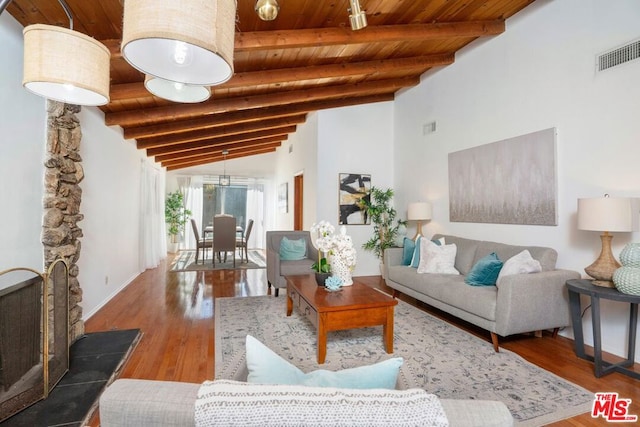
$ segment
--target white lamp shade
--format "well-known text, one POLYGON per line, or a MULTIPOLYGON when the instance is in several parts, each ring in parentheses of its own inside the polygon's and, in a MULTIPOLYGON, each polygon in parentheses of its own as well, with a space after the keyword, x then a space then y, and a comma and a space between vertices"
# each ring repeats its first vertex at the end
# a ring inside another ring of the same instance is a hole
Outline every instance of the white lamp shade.
POLYGON ((588 198, 578 199, 578 229, 582 230, 616 232, 628 232, 633 231, 632 210, 632 200, 629 198, 618 198, 603 197, 599 198, 588 198))
POLYGON ((23 31, 24 41, 23 87, 36 94, 54 100, 71 104, 96 106, 108 104, 109 100, 109 88, 110 52, 103 44, 84 34, 58 26, 36 24, 25 27, 23 31))
POLYGON ((234 35, 236 12, 236 0, 230 0, 126 0, 124 7, 123 30, 121 50, 124 57, 132 66, 143 72, 166 80, 194 85, 209 86, 223 83, 233 76, 234 35))
POLYGON ((147 90, 154 95, 174 102, 187 103, 196 103, 206 101, 211 95, 211 91, 209 87, 205 86, 200 86, 188 85, 181 83, 168 81, 154 76, 146 75, 144 85, 147 90))
POLYGON ((430 220, 432 216, 432 207, 430 203, 422 202, 410 203, 408 207, 408 211, 407 220, 430 220))

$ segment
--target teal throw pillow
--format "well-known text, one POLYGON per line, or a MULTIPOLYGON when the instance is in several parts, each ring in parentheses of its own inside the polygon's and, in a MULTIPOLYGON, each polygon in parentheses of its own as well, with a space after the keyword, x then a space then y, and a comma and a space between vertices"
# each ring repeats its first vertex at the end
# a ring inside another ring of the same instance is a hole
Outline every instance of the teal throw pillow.
POLYGON ((415 241, 415 247, 413 255, 411 261, 410 266, 414 268, 417 268, 419 264, 420 258, 420 241, 422 238, 422 236, 419 236, 415 241))
POLYGON ((297 260, 301 260, 306 258, 306 240, 303 238, 295 240, 291 240, 286 237, 282 237, 280 244, 279 255, 281 260, 290 261, 297 260))
POLYGON ((306 374, 302 371, 278 355, 252 336, 246 335, 246 360, 248 372, 247 382, 259 384, 279 384, 360 389, 372 389, 376 388, 389 389, 395 389, 398 374, 403 361, 401 357, 392 358, 376 364, 337 371, 317 370, 306 374))
POLYGON ((411 262, 413 258, 416 247, 416 242, 412 239, 404 237, 403 242, 403 252, 402 265, 407 266, 411 265, 411 262))
POLYGON ((482 258, 474 265, 465 279, 466 283, 473 286, 488 286, 495 285, 499 274, 503 266, 503 263, 494 252, 482 258))

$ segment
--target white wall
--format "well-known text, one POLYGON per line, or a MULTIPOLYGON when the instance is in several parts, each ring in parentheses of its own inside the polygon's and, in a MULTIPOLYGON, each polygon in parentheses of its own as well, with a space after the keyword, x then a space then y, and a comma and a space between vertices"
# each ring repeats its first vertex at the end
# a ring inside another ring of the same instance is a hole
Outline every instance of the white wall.
MULTIPOLYGON (((393 187, 394 154, 393 137, 393 117, 394 111, 392 102, 370 104, 319 111, 319 117, 317 206, 317 219, 328 221, 337 227, 339 214, 338 200, 339 188, 339 173, 371 174, 372 186, 384 189, 393 187)), ((380 275, 379 261, 371 252, 363 250, 362 246, 373 234, 373 225, 347 225, 347 234, 352 237, 358 257, 354 275, 380 275)))
POLYGON ((83 159, 85 178, 80 184, 83 191, 81 209, 84 219, 79 224, 83 231, 81 255, 78 264, 80 272, 79 279, 83 292, 82 304, 85 318, 89 316, 142 271, 139 265, 140 241, 139 237, 140 199, 140 184, 143 161, 153 164, 141 151, 137 150, 132 140, 124 141, 120 127, 109 128, 104 125, 104 115, 99 109, 91 107, 83 107, 79 117, 83 133, 80 152, 83 159))
MULTIPOLYGON (((303 229, 307 230, 315 223, 322 220, 327 220, 337 228, 339 216, 338 193, 340 173, 352 173, 371 174, 373 186, 384 188, 393 187, 393 102, 385 102, 319 111, 309 115, 305 124, 298 126, 298 130, 277 152, 278 157, 276 177, 274 184, 276 193, 278 185, 284 182, 289 182, 289 207, 293 202, 293 176, 301 172, 304 174, 304 208, 303 229), (293 149, 289 153, 289 145, 293 149)), ((375 275, 380 274, 378 259, 371 253, 362 250, 362 244, 369 239, 373 231, 372 225, 347 225, 347 232, 352 238, 359 255, 354 275, 375 275)), ((293 229, 293 213, 291 209, 285 214, 277 211, 277 200, 273 200, 276 219, 274 229, 293 229)))
POLYGON ((0 97, 0 204, 0 224, 3 243, 0 247, 0 271, 15 267, 28 267, 42 272, 44 265, 43 250, 41 241, 43 182, 44 168, 46 103, 44 99, 28 92, 21 86, 23 54, 22 26, 6 12, 0 16, 0 97))
POLYGON ((294 192, 293 181, 295 175, 303 174, 303 229, 308 230, 316 220, 316 206, 319 201, 317 195, 317 186, 319 181, 317 161, 318 153, 318 128, 319 124, 318 113, 309 113, 306 122, 298 126, 296 132, 289 137, 276 152, 276 172, 273 184, 271 201, 275 215, 272 230, 292 230, 294 225, 293 210, 293 196, 294 192), (283 213, 278 210, 277 201, 278 189, 282 183, 288 183, 288 213, 283 213))
MULTIPOLYGON (((139 152, 130 141, 124 141, 120 128, 107 128, 104 124, 103 113, 97 108, 83 107, 79 117, 83 135, 80 152, 86 177, 80 184, 84 194, 80 209, 85 219, 77 224, 85 234, 81 239, 82 251, 78 262, 80 284, 83 291, 83 318, 87 318, 134 278, 139 272, 139 199, 141 168, 141 159, 146 159, 143 152, 139 152)), ((43 184, 46 122, 45 99, 27 92, 21 85, 23 54, 22 27, 6 12, 0 16, 0 130, 2 137, 0 144, 0 198, 2 205, 0 216, 3 244, 0 250, 0 270, 25 265, 39 271, 43 270, 43 251, 41 240, 43 184)))
MULTIPOLYGON (((552 246, 559 252, 558 267, 582 272, 600 253, 599 233, 576 230, 576 207, 578 198, 600 196, 606 192, 614 196, 640 197, 640 146, 636 122, 640 113, 640 60, 595 75, 596 54, 640 38, 640 2, 629 0, 606 2, 595 0, 540 0, 509 20, 504 34, 473 46, 456 55, 456 62, 445 69, 424 76, 421 84, 398 97, 395 104, 395 183, 399 210, 413 200, 430 200, 434 205, 433 219, 425 228, 425 235, 440 232, 511 243, 552 246), (557 127, 558 226, 535 226, 459 223, 449 222, 447 153, 544 129, 557 127), (437 131, 423 136, 423 124, 436 120, 437 131)), ((605 301, 601 304, 605 324, 603 349, 620 355, 625 352, 628 314, 625 306, 605 301)), ((614 250, 616 256, 626 243, 640 240, 640 233, 615 233, 614 250)), ((591 315, 588 311, 584 318, 586 340, 591 343, 591 315)), ((572 335, 569 327, 563 334, 572 335)))

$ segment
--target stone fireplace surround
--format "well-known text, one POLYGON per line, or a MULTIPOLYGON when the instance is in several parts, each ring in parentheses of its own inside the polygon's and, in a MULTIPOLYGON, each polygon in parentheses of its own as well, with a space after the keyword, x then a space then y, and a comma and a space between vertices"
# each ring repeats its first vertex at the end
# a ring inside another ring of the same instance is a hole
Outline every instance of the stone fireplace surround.
POLYGON ((47 101, 47 135, 45 159, 42 236, 45 270, 57 259, 61 258, 65 260, 69 267, 69 342, 72 343, 84 334, 84 324, 82 318, 82 308, 79 304, 82 300, 82 291, 78 278, 79 270, 77 263, 80 256, 82 231, 77 224, 83 219, 80 209, 82 194, 79 184, 84 178, 82 159, 79 153, 82 135, 79 121, 76 115, 82 107, 54 101, 47 101))

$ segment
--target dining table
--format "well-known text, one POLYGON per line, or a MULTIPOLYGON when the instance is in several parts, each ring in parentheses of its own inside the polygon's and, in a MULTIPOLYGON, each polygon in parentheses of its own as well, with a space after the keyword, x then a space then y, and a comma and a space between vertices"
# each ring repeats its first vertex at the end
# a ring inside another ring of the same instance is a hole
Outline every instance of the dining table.
MULTIPOLYGON (((214 229, 213 225, 207 225, 204 229, 204 237, 207 238, 212 238, 213 233, 214 229)), ((244 233, 244 231, 243 227, 238 225, 237 227, 236 225, 236 233, 240 236, 238 237, 243 237, 244 233)))

